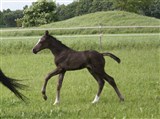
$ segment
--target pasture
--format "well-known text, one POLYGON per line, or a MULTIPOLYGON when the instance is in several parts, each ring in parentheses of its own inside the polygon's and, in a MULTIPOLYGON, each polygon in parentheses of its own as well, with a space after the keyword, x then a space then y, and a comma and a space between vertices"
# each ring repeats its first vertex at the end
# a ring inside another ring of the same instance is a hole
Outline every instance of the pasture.
POLYGON ((1 60, 0 67, 8 76, 24 80, 21 82, 29 86, 26 91, 22 91, 29 99, 26 104, 17 99, 11 92, 1 85, 0 86, 0 97, 1 95, 0 104, 1 102, 0 114, 1 118, 13 118, 18 119, 22 118, 29 119, 67 118, 116 118, 116 119, 123 118, 160 118, 160 80, 159 76, 160 72, 160 35, 149 36, 104 36, 102 39, 102 49, 99 49, 99 44, 98 37, 65 38, 59 37, 62 42, 76 50, 98 50, 101 52, 107 51, 112 53, 119 57, 122 61, 119 65, 109 57, 105 57, 106 63, 105 71, 114 78, 120 90, 125 97, 125 101, 121 103, 112 87, 106 82, 102 94, 98 103, 96 104, 91 104, 97 91, 97 84, 96 82, 86 69, 77 71, 67 72, 63 84, 61 92, 61 101, 60 105, 53 106, 56 94, 57 75, 49 81, 47 89, 48 101, 43 101, 41 94, 41 87, 45 77, 55 66, 53 62, 53 56, 46 50, 36 55, 32 54, 31 49, 37 41, 39 37, 27 39, 23 38, 8 39, 1 39, 1 49, 0 54, 1 60))

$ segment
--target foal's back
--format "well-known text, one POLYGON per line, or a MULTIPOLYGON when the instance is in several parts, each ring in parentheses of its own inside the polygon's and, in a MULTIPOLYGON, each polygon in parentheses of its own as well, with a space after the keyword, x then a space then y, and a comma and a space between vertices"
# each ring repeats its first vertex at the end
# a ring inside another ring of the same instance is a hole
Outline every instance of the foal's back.
POLYGON ((103 68, 105 63, 103 56, 103 55, 98 52, 93 50, 83 51, 72 51, 74 50, 67 52, 67 55, 66 53, 62 54, 61 55, 59 58, 56 59, 60 59, 58 60, 62 62, 60 64, 60 62, 57 64, 62 65, 60 66, 66 70, 76 70, 84 68, 103 68))

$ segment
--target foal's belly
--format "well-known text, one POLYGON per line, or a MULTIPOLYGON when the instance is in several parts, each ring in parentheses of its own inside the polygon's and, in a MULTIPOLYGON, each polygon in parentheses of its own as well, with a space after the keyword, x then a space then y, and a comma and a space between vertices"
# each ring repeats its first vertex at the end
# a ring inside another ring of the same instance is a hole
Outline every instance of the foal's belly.
POLYGON ((66 63, 63 67, 64 69, 69 70, 77 70, 81 69, 86 68, 86 62, 81 63, 83 62, 68 62, 70 63, 66 63))
POLYGON ((75 57, 72 58, 69 60, 64 64, 64 68, 67 70, 76 70, 85 68, 87 64, 87 62, 86 58, 79 58, 81 57, 73 58, 75 57))

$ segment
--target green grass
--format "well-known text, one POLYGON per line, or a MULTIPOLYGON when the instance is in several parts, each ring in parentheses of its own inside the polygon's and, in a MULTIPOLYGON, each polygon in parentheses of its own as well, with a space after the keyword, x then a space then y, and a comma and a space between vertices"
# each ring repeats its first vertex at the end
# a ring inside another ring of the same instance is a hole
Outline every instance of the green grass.
POLYGON ((51 27, 62 28, 78 26, 78 27, 85 26, 100 26, 98 25, 107 26, 136 26, 153 25, 158 25, 160 21, 159 19, 148 17, 140 15, 133 13, 131 13, 123 11, 109 11, 105 12, 100 12, 92 13, 76 17, 66 20, 49 24, 41 26, 42 27, 47 27, 45 28, 51 27))
MULTIPOLYGON (((56 22, 40 26, 39 28, 43 28, 47 29, 52 28, 63 28, 78 27, 82 27, 101 26, 99 25, 106 26, 159 26, 160 22, 160 20, 158 19, 144 16, 133 13, 126 12, 122 11, 110 11, 106 12, 98 12, 80 16, 76 17, 66 20, 58 22, 56 22)), ((108 28, 106 29, 102 29, 101 32, 105 34, 108 33, 116 34, 117 33, 158 33, 160 32, 160 28, 121 28, 117 29, 113 28, 108 28)), ((96 29, 91 29, 67 30, 50 30, 54 35, 75 34, 99 34, 99 28, 94 28, 96 29)), ((30 36, 39 35, 43 34, 44 31, 38 31, 38 32, 34 30, 23 31, 23 29, 15 29, 15 31, 3 31, 1 35, 4 36, 30 36)), ((27 30, 27 28, 24 29, 27 30)), ((1 29, 4 30, 6 29, 1 29)))
MULTIPOLYGON (((152 35, 136 36, 105 36, 105 34, 102 38, 102 49, 100 49, 99 37, 62 37, 56 36, 57 38, 58 39, 68 46, 71 47, 76 50, 90 50, 90 49, 107 51, 108 50, 112 50, 117 49, 115 50, 122 49, 141 49, 141 48, 145 49, 149 49, 153 47, 158 48, 160 47, 160 37, 158 34, 153 36, 152 35)), ((33 47, 41 36, 33 38, 32 37, 30 38, 17 37, 17 40, 16 37, 8 37, 8 39, 1 39, 1 47, 0 54, 22 54, 20 53, 26 54, 30 54, 33 47)), ((48 52, 48 50, 45 50, 41 52, 45 52, 44 53, 48 52)))
POLYGON ((19 79, 24 79, 24 83, 28 85, 29 87, 28 91, 22 92, 31 100, 26 104, 25 104, 16 99, 14 95, 9 91, 5 88, 1 86, 1 92, 0 90, 1 98, 1 117, 4 118, 36 118, 100 118, 104 117, 105 118, 124 118, 122 117, 131 118, 158 118, 159 110, 159 92, 160 94, 159 84, 160 84, 158 75, 159 73, 159 62, 158 64, 159 59, 157 50, 132 50, 129 52, 125 50, 116 51, 112 51, 119 56, 122 60, 122 64, 118 65, 113 61, 106 57, 107 62, 106 69, 110 75, 114 76, 119 88, 125 96, 125 103, 120 103, 113 89, 107 84, 106 84, 100 99, 99 103, 92 105, 91 102, 94 97, 97 90, 97 85, 95 81, 89 74, 86 70, 79 71, 73 72, 68 72, 65 77, 61 94, 61 104, 58 106, 53 106, 55 95, 57 77, 52 78, 49 82, 47 89, 47 93, 49 98, 48 101, 43 101, 41 96, 40 91, 43 81, 44 76, 55 67, 52 64, 52 57, 48 54, 42 54, 37 56, 31 55, 13 55, 3 56, 2 60, 3 64, 1 67, 6 73, 6 74, 19 79))
MULTIPOLYGON (((151 36, 143 37, 108 37, 103 42, 103 47, 109 47, 101 51, 108 50, 121 58, 121 64, 118 64, 110 58, 106 57, 106 65, 105 69, 107 73, 114 77, 117 84, 120 90, 125 97, 125 102, 120 103, 118 97, 110 85, 106 83, 99 101, 97 104, 91 104, 91 102, 94 98, 98 87, 96 82, 88 72, 87 70, 83 70, 68 72, 66 74, 61 92, 61 104, 53 107, 53 103, 55 98, 57 80, 57 76, 54 77, 49 81, 47 89, 48 101, 43 101, 40 90, 46 74, 56 67, 53 62, 53 56, 47 51, 35 55, 31 53, 31 47, 37 40, 29 39, 31 40, 2 40, 1 51, 6 53, 0 53, 1 59, 1 68, 8 76, 24 80, 21 82, 29 86, 27 90, 22 92, 29 98, 28 103, 24 103, 19 100, 7 89, 4 86, 0 85, 0 96, 1 94, 0 103, 1 106, 0 111, 0 117, 6 119, 10 118, 19 119, 21 118, 30 119, 66 118, 72 119, 83 118, 156 118, 160 118, 160 114, 159 110, 160 104, 160 82, 159 73, 160 66, 159 62, 160 54, 160 40, 159 36, 151 36), (22 50, 15 52, 19 42, 21 42, 22 50), (12 50, 8 50, 11 47, 12 50), (13 44, 13 47, 10 45, 13 44)), ((99 48, 97 39, 88 38, 82 39, 68 39, 60 38, 64 43, 78 50, 93 49, 97 49, 99 48)))

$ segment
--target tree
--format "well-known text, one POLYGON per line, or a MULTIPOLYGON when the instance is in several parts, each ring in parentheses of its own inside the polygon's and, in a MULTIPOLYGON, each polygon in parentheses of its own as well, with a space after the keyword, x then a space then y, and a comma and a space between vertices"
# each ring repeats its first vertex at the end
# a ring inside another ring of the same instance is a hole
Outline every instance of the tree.
POLYGON ((15 27, 16 25, 16 19, 18 18, 22 18, 23 17, 23 13, 22 10, 11 11, 7 10, 8 11, 4 11, 3 15, 4 13, 3 17, 3 21, 7 27, 15 27))
POLYGON ((9 13, 7 12, 11 12, 11 10, 9 9, 5 10, 4 9, 2 13, 0 10, 0 27, 5 27, 6 26, 4 20, 4 14, 9 13))
POLYGON ((93 6, 92 5, 93 0, 79 0, 76 10, 76 16, 77 16, 89 13, 89 9, 93 6))
POLYGON ((36 2, 32 3, 32 4, 29 8, 25 7, 24 12, 23 22, 23 26, 28 27, 32 26, 36 26, 49 23, 54 21, 56 20, 56 16, 55 12, 56 6, 54 2, 52 1, 48 2, 48 0, 39 0, 36 2))
POLYGON ((9 9, 5 10, 3 10, 4 15, 6 13, 8 13, 12 11, 9 9))
POLYGON ((3 18, 3 12, 0 11, 0 27, 6 26, 5 25, 3 18))
POLYGON ((56 12, 57 16, 56 14, 57 17, 58 22, 59 21, 67 19, 74 17, 76 13, 76 9, 78 5, 78 2, 74 2, 66 6, 64 5, 57 6, 56 12))
POLYGON ((143 10, 145 15, 154 17, 159 18, 160 18, 160 1, 158 0, 153 0, 148 9, 145 9, 143 10))
POLYGON ((114 5, 115 9, 126 11, 130 12, 134 12, 137 13, 142 14, 144 9, 148 9, 148 8, 150 4, 153 0, 115 0, 115 4, 114 5))
POLYGON ((89 12, 93 12, 102 11, 112 10, 113 8, 113 1, 111 0, 93 0, 91 8, 90 7, 89 12))
POLYGON ((18 18, 14 21, 16 21, 16 26, 18 27, 22 27, 23 18, 22 20, 22 18, 18 18))
POLYGON ((60 21, 67 19, 66 16, 66 7, 63 3, 63 5, 57 5, 56 12, 57 20, 60 21))

